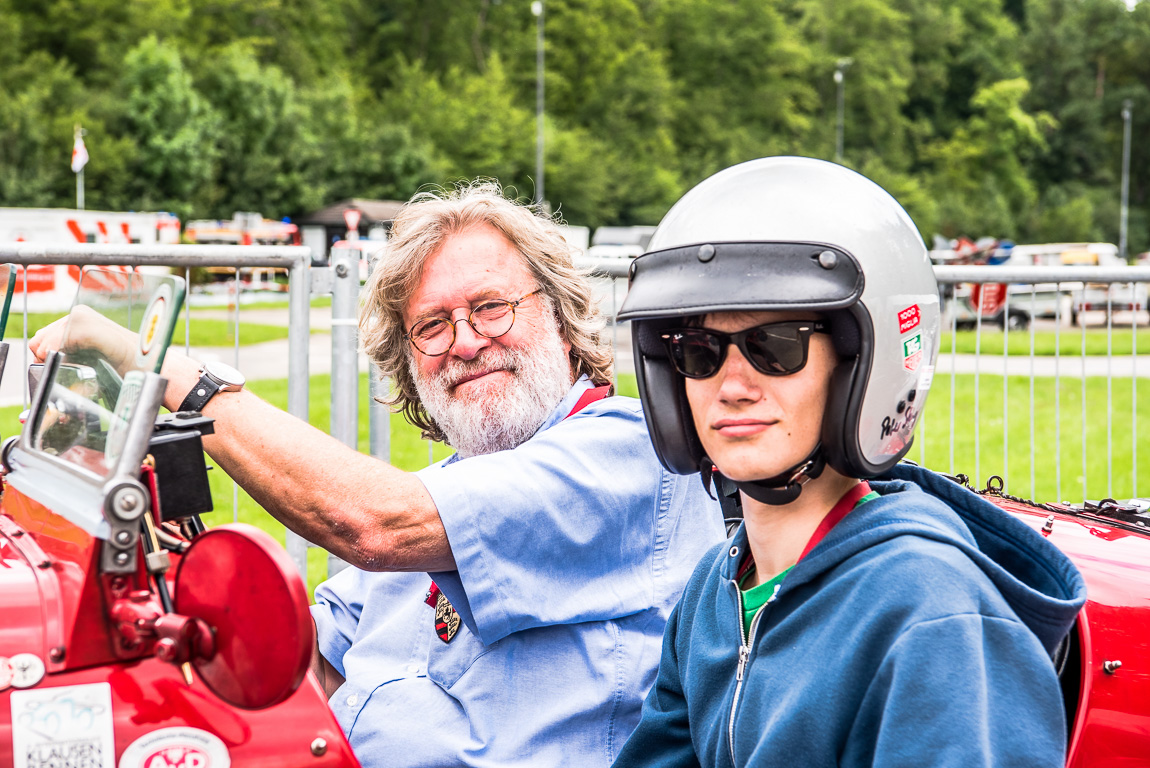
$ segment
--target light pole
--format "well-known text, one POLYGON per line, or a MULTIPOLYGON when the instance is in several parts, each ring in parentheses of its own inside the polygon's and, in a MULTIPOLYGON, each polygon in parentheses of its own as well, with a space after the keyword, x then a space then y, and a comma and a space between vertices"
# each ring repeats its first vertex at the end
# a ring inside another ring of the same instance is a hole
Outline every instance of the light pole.
POLYGON ((531 7, 532 12, 537 20, 537 96, 536 101, 537 123, 536 150, 536 203, 541 206, 544 204, 544 55, 544 10, 542 0, 533 0, 531 7))
POLYGON ((1122 113, 1123 123, 1123 143, 1121 189, 1120 224, 1119 248, 1120 256, 1124 261, 1127 257, 1128 243, 1128 212, 1129 178, 1132 112, 1132 99, 1124 99, 1122 113))
POLYGON ((845 102, 844 89, 844 72, 853 64, 853 58, 845 57, 837 60, 835 67, 834 78, 837 88, 837 108, 836 131, 835 161, 841 163, 843 159, 844 111, 845 102))

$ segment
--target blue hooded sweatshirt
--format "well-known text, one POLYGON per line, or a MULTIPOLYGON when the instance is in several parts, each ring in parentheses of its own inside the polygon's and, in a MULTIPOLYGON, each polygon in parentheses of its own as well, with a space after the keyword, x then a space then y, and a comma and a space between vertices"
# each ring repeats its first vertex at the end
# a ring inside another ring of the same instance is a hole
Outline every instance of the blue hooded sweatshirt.
POLYGON ((1084 580, 1069 559, 1033 529, 948 479, 910 464, 900 464, 886 477, 870 483, 881 496, 854 509, 787 575, 776 595, 757 615, 745 648, 735 575, 748 545, 744 529, 703 557, 668 622, 657 679, 644 704, 641 722, 620 753, 614 766, 780 766, 955 766, 1064 766, 1067 732, 1062 696, 1050 654, 1069 630, 1086 598, 1084 580))

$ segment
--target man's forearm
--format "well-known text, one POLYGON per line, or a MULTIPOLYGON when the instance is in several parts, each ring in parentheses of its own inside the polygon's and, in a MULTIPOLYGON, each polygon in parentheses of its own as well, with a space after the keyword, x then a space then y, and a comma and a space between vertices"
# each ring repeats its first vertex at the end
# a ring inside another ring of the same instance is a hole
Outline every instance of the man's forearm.
MULTIPOLYGON (((333 438, 246 391, 218 394, 204 407, 204 414, 215 419, 215 434, 204 438, 205 449, 259 504, 291 530, 364 570, 422 571, 453 570, 455 566, 443 526, 430 495, 415 476, 353 450, 333 438)), ((199 379, 199 364, 183 355, 172 355, 163 368, 169 382, 164 405, 174 410, 199 379)))

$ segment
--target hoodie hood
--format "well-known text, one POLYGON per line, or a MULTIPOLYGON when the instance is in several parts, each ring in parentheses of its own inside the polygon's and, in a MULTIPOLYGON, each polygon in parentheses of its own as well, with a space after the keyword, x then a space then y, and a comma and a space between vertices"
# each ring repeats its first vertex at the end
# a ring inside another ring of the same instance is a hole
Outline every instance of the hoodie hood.
MULTIPOLYGON (((892 468, 887 474, 868 482, 880 496, 846 515, 814 549, 790 571, 779 592, 779 598, 863 551, 898 536, 917 536, 951 544, 966 554, 989 578, 1018 617, 1035 634, 1049 653, 1053 650, 1071 628, 1086 599, 1085 581, 1068 557, 1036 531, 983 498, 943 476, 905 462, 892 468)), ((722 578, 734 579, 739 560, 729 557, 722 567, 722 578)), ((740 526, 732 543, 741 549, 747 546, 746 531, 740 526)))

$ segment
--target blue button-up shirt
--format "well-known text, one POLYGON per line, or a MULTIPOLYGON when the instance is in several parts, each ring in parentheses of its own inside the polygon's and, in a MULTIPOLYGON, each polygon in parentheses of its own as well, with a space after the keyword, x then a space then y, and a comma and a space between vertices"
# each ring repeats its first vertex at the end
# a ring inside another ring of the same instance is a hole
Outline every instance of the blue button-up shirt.
POLYGON ((418 473, 439 510, 459 570, 431 575, 463 619, 457 634, 446 644, 435 634, 435 609, 425 602, 431 580, 428 574, 371 573, 349 568, 318 587, 313 611, 321 654, 348 680, 331 698, 331 706, 364 766, 608 766, 638 721, 641 704, 658 668, 664 624, 696 562, 707 548, 724 537, 721 512, 697 478, 669 474, 654 455, 638 400, 621 397, 602 399, 565 419, 590 383, 581 378, 532 439, 512 450, 437 464, 418 473))

